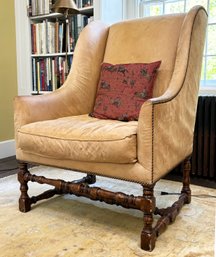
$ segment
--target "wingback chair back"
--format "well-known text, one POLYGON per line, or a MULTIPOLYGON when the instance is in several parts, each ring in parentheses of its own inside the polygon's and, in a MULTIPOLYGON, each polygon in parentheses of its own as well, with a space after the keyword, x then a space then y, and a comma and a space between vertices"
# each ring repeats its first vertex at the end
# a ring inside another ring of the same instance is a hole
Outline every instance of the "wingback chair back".
POLYGON ((154 105, 154 115, 155 119, 154 123, 155 131, 159 128, 161 133, 160 137, 154 134, 151 128, 152 122, 152 106, 147 101, 143 106, 139 123, 143 125, 137 139, 143 142, 138 145, 138 156, 139 162, 143 165, 146 170, 150 171, 154 170, 154 181, 159 179, 161 175, 166 173, 179 163, 179 158, 183 160, 187 156, 191 154, 193 142, 193 130, 195 122, 195 117, 201 69, 203 48, 205 38, 206 18, 206 13, 203 8, 195 7, 189 13, 165 15, 126 21, 115 24, 108 27, 100 22, 93 22, 83 30, 79 38, 74 55, 72 68, 68 79, 62 89, 65 92, 64 105, 70 106, 73 102, 73 114, 83 114, 92 112, 100 74, 101 63, 106 62, 114 64, 123 63, 146 63, 161 60, 161 65, 155 82, 153 95, 157 100, 158 104, 154 105), (152 158, 152 148, 150 140, 154 136, 154 161, 152 158), (173 98, 174 105, 167 105, 165 102, 173 98), (180 139, 175 146, 173 138, 180 139), (165 115, 170 123, 164 123, 165 115), (173 108, 176 112, 169 112, 173 108), (172 154, 172 158, 168 157, 172 154))
MULTIPOLYGON (((204 9, 197 13, 197 8, 193 8, 189 13, 164 15, 120 22, 109 27, 98 21, 93 22, 86 27, 82 32, 79 38, 74 55, 72 67, 68 80, 64 86, 73 86, 76 93, 80 91, 80 101, 85 101, 86 104, 82 106, 84 113, 88 113, 92 110, 100 74, 100 67, 102 62, 106 62, 114 64, 123 63, 154 62, 152 61, 162 60, 161 66, 154 84, 154 97, 162 96, 170 85, 174 69, 181 80, 178 82, 182 84, 189 59, 193 58, 193 61, 200 65, 193 65, 193 70, 187 71, 189 77, 192 72, 197 75, 194 79, 195 85, 193 87, 194 93, 197 93, 199 84, 201 64, 202 52, 200 48, 196 49, 196 43, 199 47, 203 40, 203 36, 205 24, 200 22, 205 14, 204 9), (189 54, 190 48, 196 53, 189 54), (193 47, 191 40, 193 39, 193 47)), ((173 85, 176 94, 179 91, 180 85, 173 85)))
POLYGON ((162 233, 167 225, 173 221, 183 205, 190 202, 189 174, 190 170, 190 162, 189 158, 192 152, 194 127, 202 59, 207 21, 207 14, 203 7, 197 5, 187 13, 166 15, 125 21, 108 26, 98 21, 90 23, 81 33, 76 46, 71 70, 67 79, 63 86, 50 94, 35 96, 16 97, 15 102, 15 118, 16 154, 20 167, 18 177, 21 187, 21 195, 19 201, 20 211, 25 212, 31 210, 31 205, 39 200, 50 197, 56 194, 69 193, 122 206, 141 210, 144 214, 144 226, 141 236, 141 248, 152 252, 156 238, 162 233), (124 122, 110 119, 106 120, 93 118, 88 115, 93 110, 100 77, 102 63, 118 64, 139 63, 150 63, 161 61, 154 86, 153 97, 144 102, 139 113, 138 121, 124 122), (179 200, 170 208, 161 210, 156 207, 153 191, 155 183, 177 165, 184 161, 183 178, 183 186, 179 200), (87 177, 80 180, 68 183, 58 179, 49 179, 30 174, 27 168, 27 163, 34 163, 81 171, 87 173, 87 177), (99 188, 87 186, 96 181, 96 175, 100 175, 140 183, 143 187, 143 196, 136 196, 110 192, 99 188), (37 197, 30 198, 27 193, 29 181, 44 183, 54 186, 54 189, 37 197), (162 216, 153 228, 153 214, 162 216))

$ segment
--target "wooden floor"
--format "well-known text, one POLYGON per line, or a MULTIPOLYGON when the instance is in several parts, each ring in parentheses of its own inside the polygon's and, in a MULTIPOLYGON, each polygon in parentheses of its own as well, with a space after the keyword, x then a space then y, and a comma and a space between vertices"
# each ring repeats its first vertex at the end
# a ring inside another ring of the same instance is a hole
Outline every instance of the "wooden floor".
MULTIPOLYGON (((14 156, 3 159, 0 159, 0 178, 6 177, 17 173, 18 169, 18 164, 16 160, 15 156, 14 156)), ((213 188, 215 188, 216 190, 216 181, 211 181, 207 179, 201 178, 191 177, 191 183, 197 185, 213 188)), ((182 177, 181 174, 178 175, 171 172, 164 178, 166 179, 176 181, 182 181, 182 177)))
POLYGON ((0 159, 0 178, 1 178, 14 174, 16 174, 18 170, 18 164, 16 160, 15 156, 11 156, 13 157, 3 158, 5 159, 0 159))

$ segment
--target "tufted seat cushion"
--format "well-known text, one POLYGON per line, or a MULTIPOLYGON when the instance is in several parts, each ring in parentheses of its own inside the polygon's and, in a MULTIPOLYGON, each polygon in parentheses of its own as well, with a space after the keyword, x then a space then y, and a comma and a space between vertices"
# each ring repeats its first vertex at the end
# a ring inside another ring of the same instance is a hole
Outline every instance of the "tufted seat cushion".
POLYGON ((124 122, 113 120, 102 120, 84 115, 78 116, 71 116, 58 119, 37 122, 22 126, 18 131, 18 147, 27 152, 41 156, 46 157, 59 159, 60 158, 65 160, 69 159, 75 161, 101 162, 116 163, 133 163, 137 161, 136 140, 137 142, 137 121, 124 122))

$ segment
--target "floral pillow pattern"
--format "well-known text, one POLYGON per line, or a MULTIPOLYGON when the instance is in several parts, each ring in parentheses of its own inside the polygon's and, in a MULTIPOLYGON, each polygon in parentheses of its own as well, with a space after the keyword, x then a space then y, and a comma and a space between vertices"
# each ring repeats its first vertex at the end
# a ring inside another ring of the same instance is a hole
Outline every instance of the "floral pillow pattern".
POLYGON ((139 112, 142 105, 146 100, 152 97, 153 88, 153 84, 155 79, 158 68, 160 67, 161 61, 150 63, 121 64, 114 65, 107 63, 103 63, 101 66, 101 73, 95 103, 94 109, 90 116, 102 119, 113 119, 123 121, 127 121, 138 120, 139 112))

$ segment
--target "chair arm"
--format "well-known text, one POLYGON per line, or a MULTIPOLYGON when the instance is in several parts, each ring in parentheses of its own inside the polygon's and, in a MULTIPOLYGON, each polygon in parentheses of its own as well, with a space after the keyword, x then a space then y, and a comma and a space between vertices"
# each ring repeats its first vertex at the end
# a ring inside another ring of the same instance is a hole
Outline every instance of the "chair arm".
POLYGON ((22 125, 38 121, 53 119, 71 115, 75 115, 79 113, 78 109, 76 104, 71 104, 74 100, 72 96, 71 98, 70 87, 63 87, 49 94, 33 96, 19 96, 15 97, 14 102, 14 111, 15 129, 19 129, 22 125))
POLYGON ((173 98, 167 93, 160 97, 152 99, 143 104, 140 112, 138 124, 138 161, 143 167, 149 171, 150 176, 149 180, 153 183, 163 176, 192 153, 193 139, 193 135, 195 119, 196 99, 193 98, 187 109, 187 103, 188 99, 185 94, 181 93, 173 98), (183 95, 185 95, 185 100, 183 100, 183 95))

